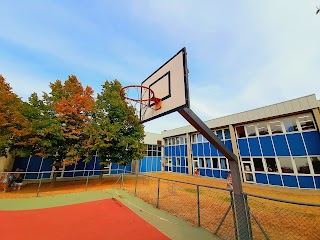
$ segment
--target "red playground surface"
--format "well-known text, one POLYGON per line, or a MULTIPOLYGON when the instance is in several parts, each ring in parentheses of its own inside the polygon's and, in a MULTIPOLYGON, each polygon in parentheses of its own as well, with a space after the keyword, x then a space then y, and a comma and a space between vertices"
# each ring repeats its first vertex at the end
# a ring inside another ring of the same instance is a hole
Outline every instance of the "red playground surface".
POLYGON ((116 199, 111 199, 101 200, 90 202, 71 205, 48 208, 43 209, 10 211, 5 210, 0 212, 1 239, 28 240, 38 240, 43 239, 50 240, 92 239, 128 239, 132 240, 145 239, 170 239, 165 235, 136 214, 131 210, 116 199))

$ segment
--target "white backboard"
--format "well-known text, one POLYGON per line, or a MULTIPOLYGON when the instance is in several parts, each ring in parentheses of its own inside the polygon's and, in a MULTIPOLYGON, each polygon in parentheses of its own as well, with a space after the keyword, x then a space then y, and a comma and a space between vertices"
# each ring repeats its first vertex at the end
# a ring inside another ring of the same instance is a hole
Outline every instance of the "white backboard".
MULTIPOLYGON (((154 103, 150 102, 149 103, 151 107, 144 108, 143 106, 140 106, 140 119, 142 123, 146 122, 165 115, 173 112, 185 107, 190 107, 189 98, 188 73, 187 62, 187 57, 186 48, 183 48, 175 55, 164 64, 157 70, 141 83, 141 85, 151 88, 154 92, 156 98, 160 98, 162 101, 162 105, 161 109, 157 110, 153 107, 154 103)), ((141 96, 142 100, 150 97, 148 96, 141 96)))

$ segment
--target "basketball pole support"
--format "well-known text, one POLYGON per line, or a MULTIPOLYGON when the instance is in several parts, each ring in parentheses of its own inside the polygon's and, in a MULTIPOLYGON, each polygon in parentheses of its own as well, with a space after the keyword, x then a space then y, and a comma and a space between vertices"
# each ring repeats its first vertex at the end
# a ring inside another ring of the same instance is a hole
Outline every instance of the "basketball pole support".
POLYGON ((250 230, 250 222, 247 215, 247 208, 244 194, 243 194, 241 177, 238 165, 238 160, 237 156, 224 145, 221 141, 203 121, 189 108, 185 107, 178 112, 196 129, 215 147, 229 160, 229 162, 232 178, 234 199, 236 215, 236 225, 238 236, 234 236, 238 239, 242 240, 252 239, 252 234, 250 230))

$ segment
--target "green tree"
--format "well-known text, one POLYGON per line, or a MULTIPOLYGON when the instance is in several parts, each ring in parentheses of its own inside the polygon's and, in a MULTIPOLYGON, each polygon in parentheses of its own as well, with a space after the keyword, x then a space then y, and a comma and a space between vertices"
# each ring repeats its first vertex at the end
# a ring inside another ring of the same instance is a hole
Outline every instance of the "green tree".
POLYGON ((144 133, 144 127, 140 123, 138 118, 135 114, 135 109, 127 104, 121 97, 119 93, 121 88, 121 83, 117 80, 112 81, 107 81, 104 83, 102 91, 97 97, 92 124, 86 131, 89 136, 88 142, 86 146, 91 149, 91 155, 97 153, 98 157, 101 159, 100 164, 105 165, 111 162, 126 165, 133 160, 140 160, 143 156, 145 152, 145 147, 143 143, 144 133))

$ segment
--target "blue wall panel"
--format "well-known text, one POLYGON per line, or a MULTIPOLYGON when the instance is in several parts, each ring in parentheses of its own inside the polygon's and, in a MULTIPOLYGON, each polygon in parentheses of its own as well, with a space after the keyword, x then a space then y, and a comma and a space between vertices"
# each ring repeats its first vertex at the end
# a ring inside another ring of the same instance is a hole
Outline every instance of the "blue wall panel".
POLYGON ((202 176, 206 176, 205 171, 205 169, 199 169, 200 175, 202 176))
POLYGON ((149 172, 152 170, 152 166, 153 160, 152 162, 153 158, 152 160, 153 157, 147 157, 146 159, 147 167, 146 171, 149 172))
POLYGON ((304 139, 309 155, 320 155, 320 133, 316 132, 318 131, 313 131, 311 132, 304 132, 303 135, 304 139))
POLYGON ((176 170, 179 174, 181 171, 181 167, 176 167, 176 170))
POLYGON ((176 156, 181 156, 180 146, 176 146, 175 151, 176 149, 176 156))
POLYGON ((276 154, 279 156, 290 156, 288 147, 286 141, 285 136, 283 135, 277 135, 272 137, 274 143, 276 154))
POLYGON ((194 156, 198 156, 197 153, 198 155, 197 150, 197 144, 192 144, 192 148, 191 146, 192 150, 192 155, 194 156))
POLYGON ((313 177, 311 176, 298 176, 298 180, 299 182, 300 188, 315 188, 314 182, 313 181, 313 177))
POLYGON ((181 173, 186 173, 186 168, 185 167, 181 167, 181 173))
POLYGON ((173 166, 172 169, 173 172, 176 172, 177 171, 175 166, 173 166))
POLYGON ((164 154, 165 156, 169 156, 169 148, 167 145, 164 149, 164 154))
POLYGON ((233 152, 231 140, 226 140, 225 142, 225 146, 232 152, 233 152))
POLYGON ((296 176, 284 175, 282 175, 283 182, 284 186, 291 187, 298 187, 297 179, 296 176))
POLYGON ((227 179, 227 174, 228 170, 221 170, 221 177, 225 179, 227 179))
POLYGON ((147 158, 145 155, 139 162, 139 171, 142 172, 146 172, 147 168, 147 163, 146 165, 147 159, 147 158))
POLYGON ((262 156, 262 153, 261 152, 258 138, 250 138, 248 139, 251 155, 252 156, 262 156))
MULTIPOLYGON (((34 156, 30 159, 27 171, 30 172, 39 172, 41 163, 42 161, 42 157, 34 156)), ((37 179, 38 177, 38 173, 28 173, 25 175, 25 179, 37 179)))
POLYGON ((65 167, 63 177, 73 177, 75 172, 74 173, 75 165, 76 164, 71 164, 73 165, 69 165, 65 167))
POLYGON ((255 173, 256 181, 258 183, 264 184, 268 184, 268 182, 266 174, 260 173, 255 173))
POLYGON ((273 149, 271 138, 270 136, 264 136, 259 138, 262 150, 263 155, 266 156, 275 156, 275 153, 273 149))
POLYGON ((12 170, 14 171, 18 168, 23 169, 25 171, 27 170, 27 166, 29 158, 30 157, 26 157, 24 158, 17 158, 14 163, 13 168, 12 170))
POLYGON ((282 186, 282 183, 280 175, 274 174, 268 174, 269 184, 271 185, 275 185, 282 186))
POLYGON ((320 176, 314 176, 315 184, 317 189, 320 189, 320 176))
POLYGON ((204 150, 204 156, 210 156, 211 155, 210 151, 210 147, 209 142, 207 142, 203 144, 204 150))
MULTIPOLYGON (((101 169, 100 160, 97 156, 95 164, 95 170, 102 170, 101 169)), ((95 171, 94 174, 95 175, 100 175, 100 171, 95 171)))
POLYGON ((287 134, 287 137, 291 152, 292 155, 295 156, 305 156, 306 154, 306 153, 302 139, 302 137, 300 133, 296 133, 292 134, 287 134))
MULTIPOLYGON (((84 162, 80 160, 81 161, 78 161, 76 165, 76 169, 74 170, 84 170, 85 166, 85 163, 84 162)), ((84 172, 85 171, 76 171, 74 174, 75 178, 77 176, 83 176, 84 172)))
POLYGON ((204 154, 203 143, 198 143, 197 147, 198 149, 198 155, 196 156, 204 156, 204 154))
POLYGON ((211 169, 206 169, 206 176, 211 177, 213 177, 213 170, 211 169))
POLYGON ((209 144, 211 151, 211 156, 218 156, 218 151, 210 142, 209 144))
POLYGON ((250 156, 249 151, 248 145, 247 143, 247 139, 238 139, 238 143, 241 157, 242 156, 250 156))
MULTIPOLYGON (((40 171, 52 171, 52 168, 53 160, 46 158, 45 158, 42 163, 42 165, 40 171)), ((52 173, 44 173, 43 176, 43 178, 50 178, 51 174, 52 173)))
POLYGON ((219 170, 213 170, 213 174, 215 178, 221 178, 221 171, 219 170))

